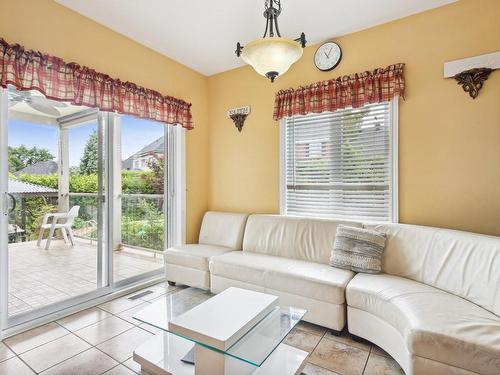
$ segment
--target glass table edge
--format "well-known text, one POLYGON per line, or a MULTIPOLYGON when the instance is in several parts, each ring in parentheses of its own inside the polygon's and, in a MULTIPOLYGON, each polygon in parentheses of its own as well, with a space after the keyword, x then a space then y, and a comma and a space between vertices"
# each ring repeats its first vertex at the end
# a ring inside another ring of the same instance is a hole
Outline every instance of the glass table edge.
POLYGON ((224 355, 227 355, 238 360, 240 360, 256 367, 260 367, 269 357, 283 341, 286 337, 302 319, 307 312, 307 310, 292 306, 277 306, 272 310, 263 318, 259 321, 251 328, 238 340, 225 351, 211 346, 204 343, 177 333, 169 331, 169 330, 147 321, 147 320, 136 317, 137 313, 132 318, 138 321, 152 326, 161 330, 166 333, 172 334, 214 351, 224 355), (282 311, 287 309, 292 310, 297 314, 300 315, 294 322, 294 323, 276 343, 265 357, 260 361, 253 361, 230 352, 232 348, 233 348, 256 329, 256 327, 264 323, 271 315, 277 311, 282 311))

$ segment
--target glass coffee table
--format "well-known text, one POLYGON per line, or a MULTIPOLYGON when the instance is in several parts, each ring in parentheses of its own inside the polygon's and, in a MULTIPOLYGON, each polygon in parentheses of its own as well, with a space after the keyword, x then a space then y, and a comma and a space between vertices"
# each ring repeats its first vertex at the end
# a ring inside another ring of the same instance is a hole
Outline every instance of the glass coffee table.
POLYGON ((135 314, 135 319, 160 329, 161 333, 134 351, 134 360, 140 364, 143 372, 150 374, 199 375, 220 375, 224 374, 239 375, 253 374, 258 375, 269 374, 300 374, 309 353, 282 343, 284 339, 306 313, 304 309, 278 305, 278 297, 269 294, 237 288, 229 288, 224 291, 189 310, 177 316, 171 311, 172 306, 162 300, 156 302, 135 314))

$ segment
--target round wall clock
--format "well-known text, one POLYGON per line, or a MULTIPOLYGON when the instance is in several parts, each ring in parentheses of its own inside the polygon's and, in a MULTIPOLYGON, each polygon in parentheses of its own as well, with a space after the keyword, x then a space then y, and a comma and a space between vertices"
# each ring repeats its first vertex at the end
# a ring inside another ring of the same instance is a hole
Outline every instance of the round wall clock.
POLYGON ((325 42, 318 48, 314 56, 314 61, 315 65, 319 70, 324 71, 329 71, 333 69, 340 63, 342 56, 342 51, 340 47, 337 43, 333 42, 325 42))

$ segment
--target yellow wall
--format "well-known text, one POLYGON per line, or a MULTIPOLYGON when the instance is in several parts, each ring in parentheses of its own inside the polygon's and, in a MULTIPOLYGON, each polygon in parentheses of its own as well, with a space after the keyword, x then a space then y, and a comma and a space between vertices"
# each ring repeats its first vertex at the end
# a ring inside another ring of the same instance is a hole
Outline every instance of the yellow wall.
POLYGON ((500 235, 500 72, 493 72, 477 100, 471 100, 453 80, 445 80, 442 76, 443 62, 500 50, 500 0, 466 0, 336 39, 343 48, 343 61, 333 72, 323 73, 313 68, 312 57, 316 46, 307 48, 302 59, 274 84, 259 76, 248 66, 207 78, 175 62, 49 0, 0 0, 0 36, 10 42, 14 42, 89 66, 123 80, 128 80, 193 103, 193 113, 196 129, 187 135, 187 220, 188 242, 196 239, 202 214, 207 209, 255 212, 279 212, 279 130, 272 118, 274 94, 278 90, 400 62, 406 62, 407 100, 400 103, 399 185, 401 222, 440 226, 500 235), (253 106, 242 133, 238 133, 231 121, 226 118, 226 109, 247 104, 253 106))
POLYGON ((67 61, 74 61, 125 81, 130 81, 165 94, 184 99, 193 104, 193 116, 196 129, 188 133, 186 142, 187 150, 186 160, 187 164, 187 241, 196 241, 202 216, 208 205, 207 183, 208 179, 208 127, 207 78, 200 74, 76 13, 50 0, 0 0, 0 36, 10 43, 18 43, 28 48, 42 51, 62 58, 67 61))
POLYGON ((406 64, 407 100, 400 101, 399 184, 400 222, 446 227, 500 235, 500 71, 493 72, 477 99, 473 100, 451 79, 443 80, 443 62, 500 50, 500 0, 463 0, 456 3, 335 39, 342 47, 344 56, 340 65, 332 72, 322 73, 315 69, 312 60, 316 46, 307 48, 301 60, 273 84, 258 75, 249 66, 233 70, 209 78, 210 168, 210 187, 209 208, 216 210, 255 212, 279 212, 279 126, 272 119, 274 93, 280 89, 297 86, 401 62, 406 64), (225 115, 229 108, 250 104, 252 112, 247 119, 242 133, 238 133, 233 124, 225 115))

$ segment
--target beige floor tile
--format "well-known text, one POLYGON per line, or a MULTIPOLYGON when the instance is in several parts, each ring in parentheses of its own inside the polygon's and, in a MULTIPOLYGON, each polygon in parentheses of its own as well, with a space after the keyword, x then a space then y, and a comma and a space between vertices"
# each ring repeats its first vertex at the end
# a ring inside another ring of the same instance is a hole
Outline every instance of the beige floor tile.
POLYGON ((129 358, 129 359, 123 362, 122 364, 137 374, 140 374, 141 372, 141 367, 138 363, 133 360, 133 358, 129 358))
POLYGON ((118 365, 116 361, 100 351, 94 348, 91 348, 43 372, 42 375, 98 375, 118 365))
POLYGON ((135 327, 97 346, 97 348, 101 350, 119 362, 122 362, 133 355, 134 350, 144 342, 153 337, 154 335, 140 328, 135 327))
POLYGON ((36 347, 39 346, 68 334, 70 332, 56 323, 52 322, 52 323, 47 324, 9 338, 4 341, 15 353, 20 354, 36 347))
POLYGON ((318 366, 314 365, 308 362, 303 370, 302 375, 341 375, 339 374, 331 371, 318 366))
POLYGON ((110 313, 117 314, 124 311, 132 308, 140 304, 144 303, 144 301, 140 299, 133 300, 129 300, 127 295, 123 297, 110 301, 98 306, 100 308, 110 313))
POLYGON ((19 357, 37 372, 41 372, 49 368, 90 348, 90 345, 78 337, 72 334, 69 334, 58 339, 33 349, 21 355, 19 357))
POLYGON ((130 309, 124 311, 116 315, 119 317, 127 321, 132 324, 137 325, 143 324, 141 322, 133 318, 133 314, 134 315, 151 304, 147 302, 144 302, 130 309))
POLYGON ((371 353, 378 355, 384 356, 387 357, 391 357, 388 353, 381 348, 376 345, 373 344, 372 346, 371 353))
POLYGON ((369 352, 353 347, 331 339, 323 338, 318 345, 309 358, 309 362, 316 365, 344 375, 361 375, 368 357, 369 352))
POLYGON ((371 353, 367 362, 365 370, 364 375, 404 375, 403 371, 394 359, 383 356, 378 355, 371 353))
POLYGON ((0 375, 31 375, 36 374, 32 370, 17 357, 13 357, 3 362, 0 362, 0 375))
POLYGON ((341 332, 341 336, 336 336, 331 333, 331 331, 329 331, 325 334, 325 338, 334 340, 342 343, 346 345, 352 346, 366 351, 370 351, 371 345, 369 342, 361 342, 353 340, 351 334, 345 330, 341 332))
POLYGON ((136 373, 124 366, 122 365, 118 365, 120 366, 117 366, 103 374, 104 375, 135 375, 136 373))
POLYGON ((1 362, 10 358, 14 356, 15 354, 2 342, 0 342, 0 362, 1 362))
POLYGON ((295 329, 322 336, 326 333, 328 329, 324 327, 322 327, 318 325, 303 321, 301 321, 296 325, 295 329))
POLYGON ((95 307, 77 313, 56 321, 65 328, 71 331, 75 331, 95 323, 104 319, 113 316, 110 313, 96 307, 95 307))
POLYGON ((316 335, 305 331, 298 330, 294 330, 285 338, 284 342, 287 344, 308 352, 311 353, 314 349, 321 339, 321 336, 316 335))
POLYGON ((75 332, 75 334, 82 338, 93 345, 97 345, 134 327, 133 325, 119 318, 113 316, 113 317, 108 318, 89 326, 75 332))

